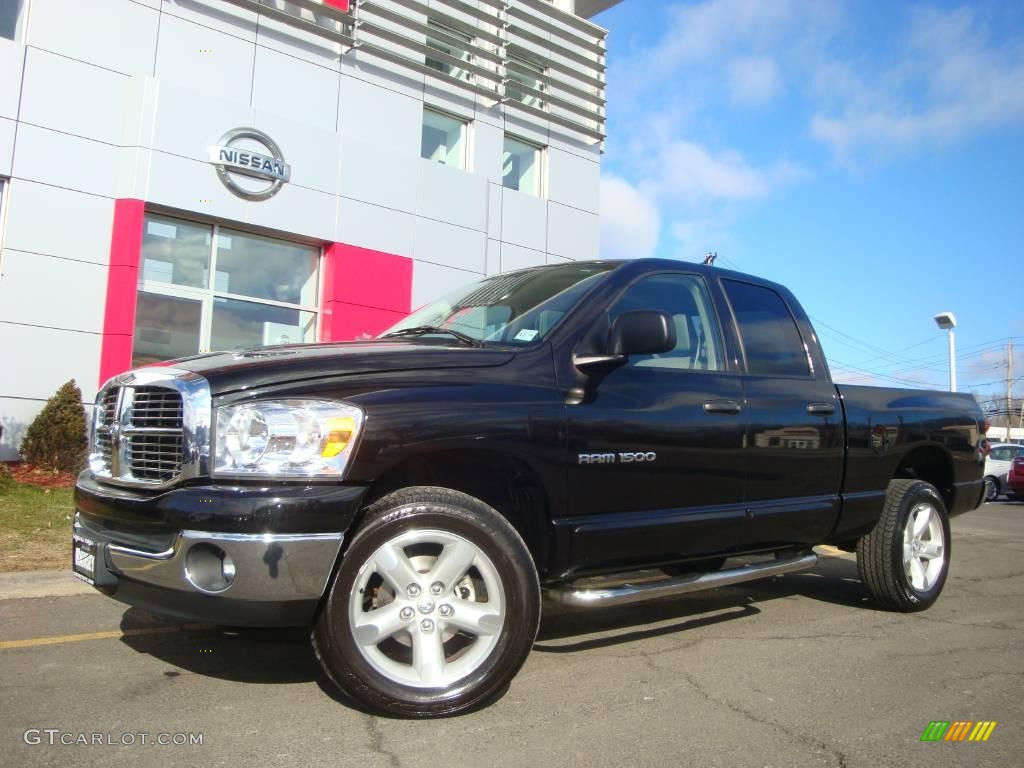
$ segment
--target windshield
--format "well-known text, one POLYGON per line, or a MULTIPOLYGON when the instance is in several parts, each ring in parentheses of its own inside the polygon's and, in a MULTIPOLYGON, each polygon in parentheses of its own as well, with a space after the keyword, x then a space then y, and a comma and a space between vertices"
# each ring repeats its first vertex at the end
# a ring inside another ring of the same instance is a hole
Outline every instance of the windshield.
POLYGON ((527 345, 542 340, 566 313, 615 265, 588 263, 535 269, 494 276, 461 288, 425 306, 383 333, 380 337, 414 329, 424 335, 435 335, 426 328, 438 328, 437 335, 460 334, 481 342, 497 342, 515 345, 527 345))

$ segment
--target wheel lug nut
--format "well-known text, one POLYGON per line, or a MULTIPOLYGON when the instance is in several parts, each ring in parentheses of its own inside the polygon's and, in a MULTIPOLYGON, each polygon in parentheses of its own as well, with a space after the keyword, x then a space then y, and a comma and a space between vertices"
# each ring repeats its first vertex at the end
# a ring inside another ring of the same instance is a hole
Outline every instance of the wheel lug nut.
POLYGON ((422 631, 428 633, 433 631, 434 627, 434 622, 430 619, 423 619, 420 625, 422 631))
POLYGON ((413 618, 414 614, 413 608, 407 606, 402 608, 400 612, 400 618, 403 620, 409 620, 413 618))
POLYGON ((447 618, 452 616, 454 612, 452 606, 447 604, 442 604, 439 609, 439 613, 442 617, 447 618))
POLYGON ((440 595, 444 592, 444 587, 443 583, 439 582, 434 582, 430 588, 431 593, 436 596, 440 595))
POLYGON ((419 585, 415 584, 410 584, 407 588, 407 594, 411 597, 416 597, 420 594, 421 590, 419 585))

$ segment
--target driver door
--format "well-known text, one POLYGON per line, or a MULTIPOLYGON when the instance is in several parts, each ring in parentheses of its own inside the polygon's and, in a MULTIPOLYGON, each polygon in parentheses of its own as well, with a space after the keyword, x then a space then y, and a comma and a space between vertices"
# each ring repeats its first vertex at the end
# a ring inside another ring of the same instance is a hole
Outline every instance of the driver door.
POLYGON ((567 406, 569 446, 569 507, 574 523, 574 559, 580 567, 599 567, 621 562, 655 561, 726 552, 743 547, 747 540, 744 494, 743 438, 746 426, 742 411, 743 393, 740 375, 728 366, 725 343, 709 288, 701 274, 667 272, 644 276, 627 288, 609 309, 610 321, 631 310, 661 310, 672 316, 677 336, 675 349, 659 355, 635 355, 602 378, 591 401, 567 406))

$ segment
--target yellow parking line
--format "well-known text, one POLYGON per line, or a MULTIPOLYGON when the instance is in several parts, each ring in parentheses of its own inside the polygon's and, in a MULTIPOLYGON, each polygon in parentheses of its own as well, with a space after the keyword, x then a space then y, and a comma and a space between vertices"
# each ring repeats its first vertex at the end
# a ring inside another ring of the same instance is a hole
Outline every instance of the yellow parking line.
POLYGON ((133 628, 129 629, 55 636, 47 636, 22 640, 0 641, 0 650, 4 650, 96 640, 117 638, 125 636, 137 636, 201 630, 214 628, 210 625, 200 624, 188 624, 184 625, 144 628, 133 628))

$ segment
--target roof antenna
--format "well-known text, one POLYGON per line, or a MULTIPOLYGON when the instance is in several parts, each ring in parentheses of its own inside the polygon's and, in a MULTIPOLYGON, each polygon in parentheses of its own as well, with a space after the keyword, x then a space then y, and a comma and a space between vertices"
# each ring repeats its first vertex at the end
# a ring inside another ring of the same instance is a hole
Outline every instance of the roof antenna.
POLYGON ((703 264, 707 266, 713 266, 715 261, 718 256, 717 252, 708 252, 705 257, 703 264))

